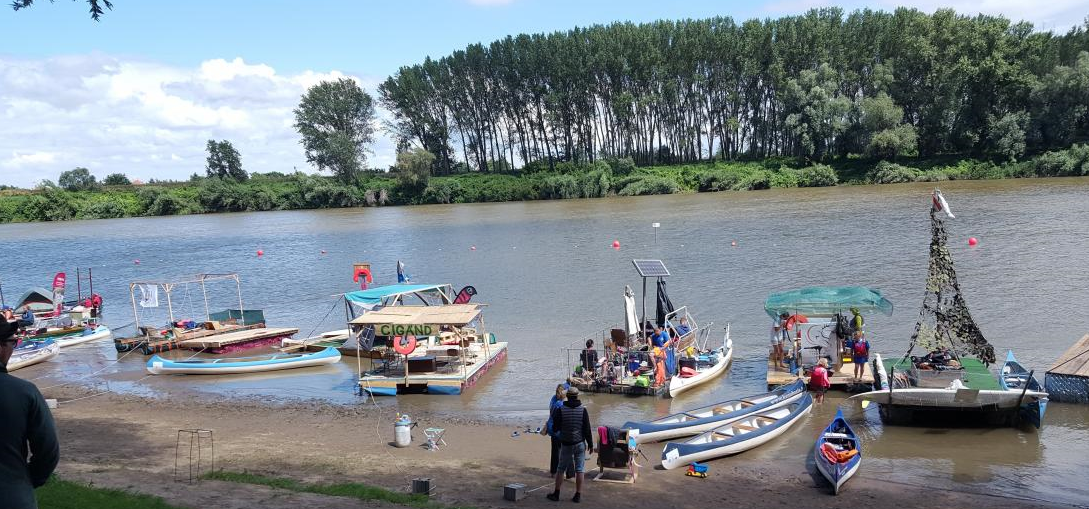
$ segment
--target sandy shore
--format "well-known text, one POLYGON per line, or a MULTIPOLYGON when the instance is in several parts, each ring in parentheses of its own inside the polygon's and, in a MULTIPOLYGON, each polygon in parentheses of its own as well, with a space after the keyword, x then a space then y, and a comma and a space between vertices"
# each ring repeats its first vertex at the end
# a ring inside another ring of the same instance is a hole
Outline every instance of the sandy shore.
MULTIPOLYGON (((162 496, 173 504, 188 507, 262 507, 266 509, 308 507, 381 507, 385 506, 220 482, 205 482, 192 486, 172 482, 178 429, 202 428, 214 431, 216 467, 315 482, 361 482, 406 492, 414 477, 431 477, 436 488, 433 498, 445 503, 486 507, 555 507, 544 496, 551 488, 540 488, 518 503, 503 501, 502 486, 516 481, 533 488, 551 483, 547 474, 548 438, 532 434, 511 438, 512 427, 487 425, 469 420, 414 415, 422 427, 445 427, 448 445, 437 452, 424 449, 421 429, 414 430, 414 446, 405 449, 392 446, 394 411, 371 406, 341 406, 316 403, 265 404, 259 401, 172 401, 107 394, 78 399, 93 394, 80 388, 47 389, 46 396, 61 401, 55 412, 62 444, 62 462, 57 472, 66 478, 162 496)), ((879 505, 894 507, 1056 507, 1028 501, 898 485, 868 475, 864 468, 837 498, 814 470, 796 458, 753 464, 742 455, 713 461, 709 479, 688 478, 681 472, 655 469, 661 450, 659 443, 642 447, 647 457, 636 485, 587 482, 582 501, 592 507, 746 507, 867 508, 879 505)), ((565 484, 563 505, 573 492, 573 483, 565 484)), ((187 468, 187 450, 182 451, 182 466, 187 468)))

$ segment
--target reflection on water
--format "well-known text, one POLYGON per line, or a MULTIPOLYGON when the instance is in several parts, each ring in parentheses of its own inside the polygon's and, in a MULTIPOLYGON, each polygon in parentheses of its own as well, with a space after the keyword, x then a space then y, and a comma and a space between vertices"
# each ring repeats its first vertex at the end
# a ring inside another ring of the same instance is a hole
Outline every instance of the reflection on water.
MULTIPOLYGON (((370 260, 379 285, 395 281, 394 262, 401 258, 416 281, 476 286, 489 328, 510 344, 509 360, 466 395, 452 397, 409 396, 379 400, 379 404, 539 426, 550 391, 562 376, 561 348, 622 320, 622 287, 639 282, 629 260, 642 257, 663 258, 672 272, 669 293, 677 305, 687 305, 701 322, 730 323, 736 351, 734 364, 721 382, 692 390, 677 400, 592 395, 585 400, 595 420, 611 423, 642 419, 724 399, 763 392, 768 321, 761 304, 768 293, 813 284, 863 284, 881 289, 896 305, 894 316, 867 316, 875 351, 896 355, 905 351, 922 294, 927 258, 929 185, 904 185, 543 202, 238 214, 0 226, 0 258, 7 262, 0 276, 9 299, 31 286, 44 286, 55 271, 93 266, 96 290, 105 296, 107 322, 115 326, 131 323, 128 282, 203 272, 240 272, 247 307, 263 308, 271 326, 298 326, 304 335, 344 327, 333 295, 351 289, 351 263, 370 260), (651 223, 661 223, 656 243, 651 223)), ((947 225, 959 275, 970 309, 997 350, 1013 348, 1022 362, 1039 373, 1088 328, 1081 313, 1089 297, 1089 271, 1085 271, 1088 178, 944 183, 943 190, 958 218, 947 225), (969 235, 981 240, 976 248, 966 246, 969 235)), ((1013 493, 1026 489, 1046 499, 1070 502, 1089 500, 1082 478, 1089 464, 1089 410, 1083 406, 1050 405, 1045 429, 1038 434, 1011 430, 935 430, 881 426, 873 408, 858 414, 867 453, 864 477, 1013 493)), ((361 405, 354 392, 355 358, 336 365, 288 373, 229 377, 145 376, 145 357, 135 352, 112 364, 117 355, 108 343, 66 349, 57 360, 18 372, 44 386, 76 380, 142 395, 250 396, 317 399, 361 405)), ((747 457, 803 457, 834 411, 829 403, 814 413, 798 431, 747 457)), ((176 303, 180 314, 200 314, 200 300, 192 295, 176 303)), ((212 307, 232 306, 233 288, 212 299, 212 307)), ((188 357, 192 352, 170 352, 172 358, 188 357)))

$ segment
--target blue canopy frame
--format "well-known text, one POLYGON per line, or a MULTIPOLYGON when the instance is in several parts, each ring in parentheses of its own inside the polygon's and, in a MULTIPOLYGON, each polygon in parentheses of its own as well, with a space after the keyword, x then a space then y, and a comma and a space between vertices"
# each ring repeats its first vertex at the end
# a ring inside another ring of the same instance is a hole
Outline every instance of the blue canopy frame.
POLYGON ((773 318, 777 317, 782 313, 813 315, 831 315, 854 308, 869 312, 877 311, 890 316, 893 312, 894 306, 879 290, 858 286, 813 286, 772 294, 766 299, 764 308, 767 314, 773 318))

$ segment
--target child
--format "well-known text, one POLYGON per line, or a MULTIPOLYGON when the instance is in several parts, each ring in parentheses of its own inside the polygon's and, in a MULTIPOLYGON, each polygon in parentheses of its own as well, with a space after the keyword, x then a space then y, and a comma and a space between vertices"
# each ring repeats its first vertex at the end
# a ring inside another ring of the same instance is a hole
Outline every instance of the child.
POLYGON ((868 362, 868 353, 870 348, 870 344, 864 337, 863 332, 859 330, 854 333, 854 337, 852 343, 852 358, 854 365, 854 377, 856 382, 860 382, 864 373, 866 363, 868 362))

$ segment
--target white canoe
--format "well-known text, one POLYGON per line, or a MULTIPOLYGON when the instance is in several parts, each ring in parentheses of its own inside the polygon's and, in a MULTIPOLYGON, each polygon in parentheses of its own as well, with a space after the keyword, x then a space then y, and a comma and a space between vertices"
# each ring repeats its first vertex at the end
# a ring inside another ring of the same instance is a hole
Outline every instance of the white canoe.
POLYGON ((695 435, 747 417, 791 403, 801 398, 806 392, 804 381, 798 380, 791 384, 780 387, 770 392, 722 402, 676 413, 648 422, 629 421, 621 427, 632 432, 638 432, 636 439, 638 443, 646 443, 667 440, 680 437, 695 435))
POLYGON ((719 427, 680 443, 671 442, 667 443, 662 453, 662 466, 666 469, 671 469, 697 462, 740 453, 767 443, 782 435, 793 425, 810 412, 813 402, 812 397, 807 393, 801 400, 775 409, 759 413, 738 421, 719 427))
POLYGON ((722 374, 730 364, 732 358, 733 346, 727 330, 723 346, 715 350, 715 363, 707 366, 697 366, 697 373, 692 376, 684 378, 678 375, 671 377, 668 388, 670 397, 675 397, 682 392, 709 381, 714 378, 722 374))
POLYGON ((106 325, 100 325, 90 331, 86 331, 82 333, 56 337, 56 341, 59 346, 63 348, 99 340, 112 338, 112 332, 106 325))
POLYGON ((248 357, 226 358, 210 358, 182 360, 177 361, 165 359, 157 355, 153 356, 147 363, 147 371, 152 374, 202 374, 213 375, 254 373, 326 365, 339 362, 341 355, 335 348, 327 348, 319 352, 311 353, 280 353, 248 357))
MULTIPOLYGON (((1016 408, 1023 402, 1021 391, 988 390, 978 390, 961 386, 956 388, 907 388, 890 390, 886 389, 855 395, 848 398, 872 402, 884 405, 903 406, 934 409, 995 410, 1016 408)), ((1030 401, 1048 397, 1047 393, 1027 390, 1024 394, 1024 401, 1030 401)))
POLYGON ((47 361, 57 356, 61 348, 52 337, 44 341, 38 342, 28 342, 16 348, 6 367, 9 372, 25 367, 47 361))

